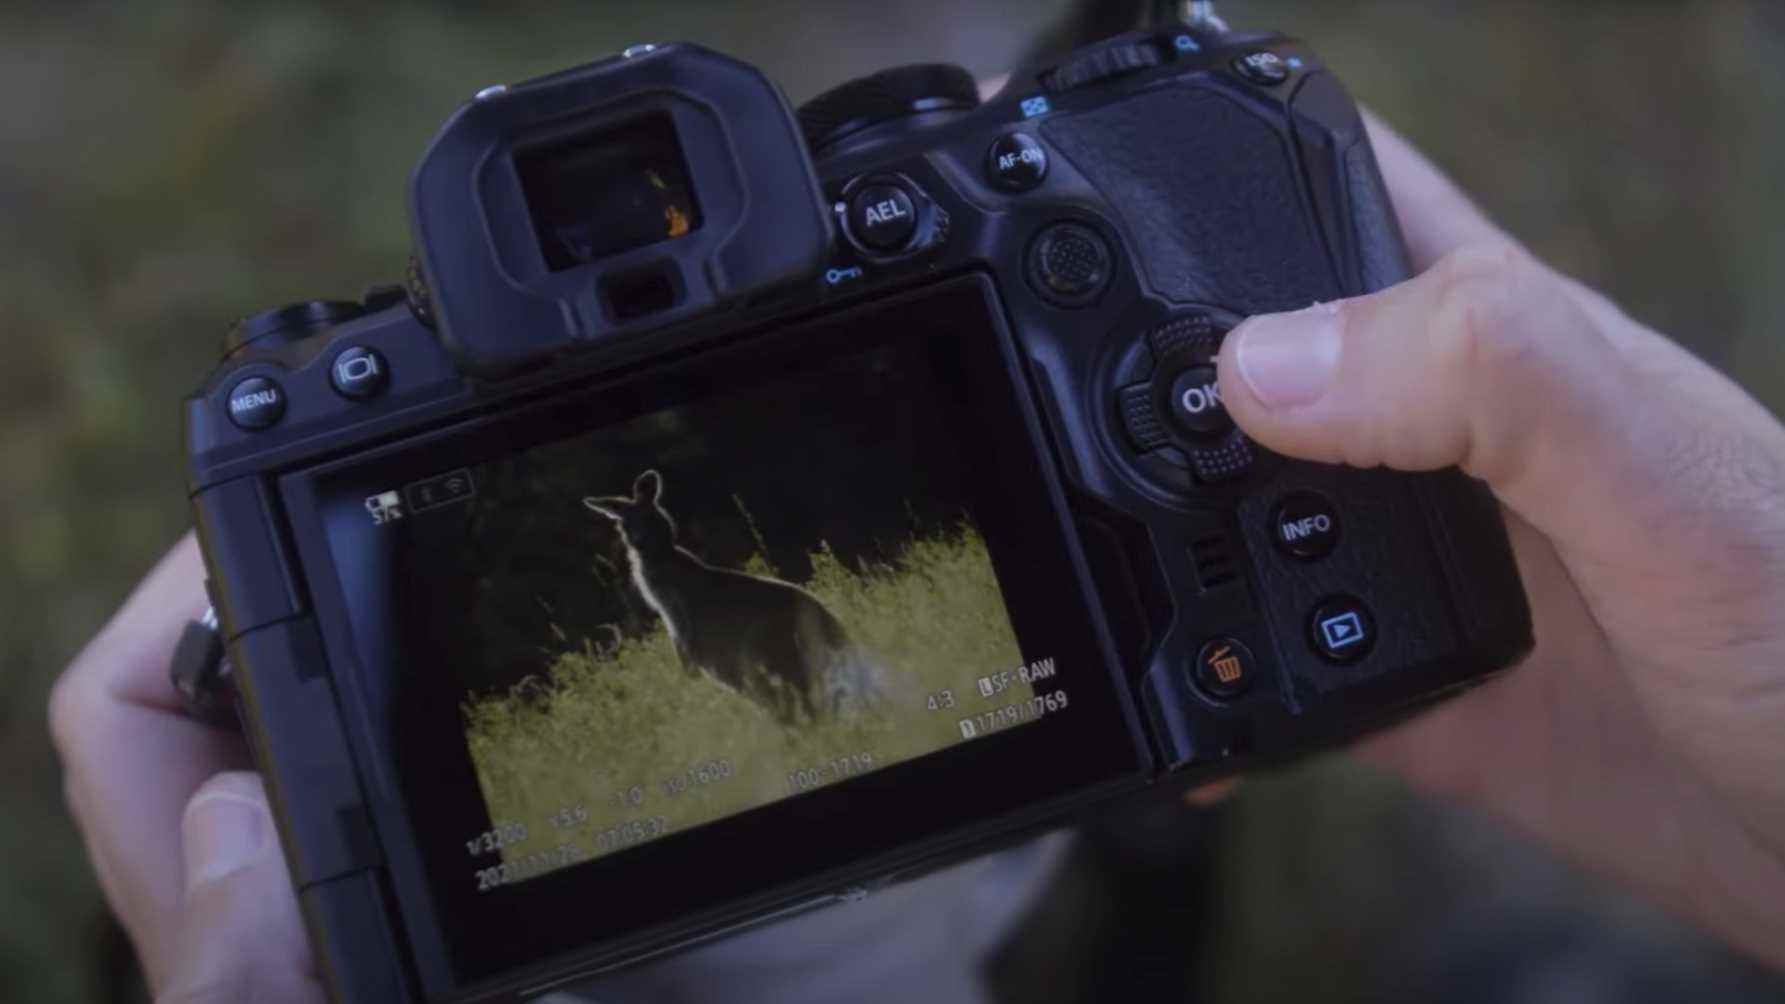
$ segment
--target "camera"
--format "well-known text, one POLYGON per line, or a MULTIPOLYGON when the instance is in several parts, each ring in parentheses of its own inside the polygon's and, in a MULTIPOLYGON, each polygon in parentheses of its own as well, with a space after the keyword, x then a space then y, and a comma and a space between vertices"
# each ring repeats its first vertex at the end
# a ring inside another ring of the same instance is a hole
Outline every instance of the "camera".
POLYGON ((1309 49, 1288 37, 1167 24, 1084 47, 982 103, 970 75, 948 64, 901 66, 842 85, 797 110, 759 70, 692 44, 648 46, 533 81, 481 91, 452 116, 420 159, 407 191, 415 253, 405 282, 259 313, 231 329, 224 361, 185 406, 189 490, 245 733, 264 774, 316 953, 338 1000, 512 1000, 789 912, 850 898, 1164 785, 1184 785, 1344 739, 1509 666, 1532 645, 1529 612, 1494 498, 1458 470, 1408 474, 1291 461, 1249 442, 1223 410, 1214 362, 1223 336, 1245 317, 1373 291, 1407 277, 1407 257, 1361 121, 1345 90, 1309 49))

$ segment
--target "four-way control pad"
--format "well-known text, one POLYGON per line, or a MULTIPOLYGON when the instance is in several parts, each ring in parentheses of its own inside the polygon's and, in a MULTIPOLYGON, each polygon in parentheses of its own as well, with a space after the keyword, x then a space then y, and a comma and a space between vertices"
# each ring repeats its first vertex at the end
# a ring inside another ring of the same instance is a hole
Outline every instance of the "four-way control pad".
POLYGON ((1214 362, 1227 326, 1205 311, 1181 314, 1147 331, 1126 347, 1115 371, 1115 398, 1117 415, 1128 445, 1136 454, 1191 472, 1199 482, 1210 483, 1231 479, 1247 471, 1254 458, 1254 450, 1229 417, 1221 400, 1214 362))

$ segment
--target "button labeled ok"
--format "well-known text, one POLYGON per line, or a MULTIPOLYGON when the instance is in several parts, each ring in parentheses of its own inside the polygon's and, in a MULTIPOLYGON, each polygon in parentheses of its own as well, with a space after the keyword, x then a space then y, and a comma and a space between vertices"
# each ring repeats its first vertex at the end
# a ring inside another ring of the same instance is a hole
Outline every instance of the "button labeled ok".
POLYGON ((1169 412, 1177 425, 1187 433, 1200 437, 1222 434, 1232 428, 1232 421, 1226 412, 1220 396, 1216 371, 1213 366, 1196 366, 1188 369, 1175 378, 1170 388, 1169 412))

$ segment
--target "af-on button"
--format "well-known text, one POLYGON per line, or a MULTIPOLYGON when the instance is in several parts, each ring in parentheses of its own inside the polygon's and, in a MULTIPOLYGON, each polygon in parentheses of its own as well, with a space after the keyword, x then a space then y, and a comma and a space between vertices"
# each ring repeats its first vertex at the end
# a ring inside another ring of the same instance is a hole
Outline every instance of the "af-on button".
POLYGON ((986 168, 988 179, 993 185, 1005 191, 1015 193, 1032 189, 1042 181, 1048 171, 1048 157, 1042 145, 1030 135, 1020 132, 1005 133, 994 141, 988 150, 986 168))

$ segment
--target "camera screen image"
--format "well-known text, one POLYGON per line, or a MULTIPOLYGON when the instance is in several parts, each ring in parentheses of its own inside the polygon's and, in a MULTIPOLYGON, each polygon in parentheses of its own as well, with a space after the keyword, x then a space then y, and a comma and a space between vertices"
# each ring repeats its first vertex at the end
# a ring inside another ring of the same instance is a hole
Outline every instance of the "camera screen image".
POLYGON ((937 401, 926 343, 909 339, 739 390, 703 386, 686 402, 366 496, 362 532, 393 541, 398 579, 429 583, 399 601, 405 632, 446 663, 459 688, 458 714, 489 824, 476 832, 430 835, 459 843, 464 878, 483 892, 514 884, 1065 711, 1069 701, 1052 653, 1021 651, 966 477, 963 435, 937 401))

